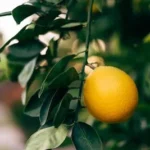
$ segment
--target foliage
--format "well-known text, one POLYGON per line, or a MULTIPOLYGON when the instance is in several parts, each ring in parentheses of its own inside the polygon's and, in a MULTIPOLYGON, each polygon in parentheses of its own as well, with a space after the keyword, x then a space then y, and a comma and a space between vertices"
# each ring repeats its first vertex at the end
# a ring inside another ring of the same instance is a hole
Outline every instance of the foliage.
POLYGON ((10 12, 0 14, 0 16, 12 15, 17 24, 20 24, 23 20, 32 15, 37 17, 26 25, 0 48, 0 53, 7 47, 9 51, 7 56, 9 69, 8 73, 11 80, 17 80, 25 88, 22 97, 22 101, 24 105, 24 111, 27 115, 38 118, 40 122, 39 130, 33 134, 27 143, 26 150, 34 149, 41 150, 52 149, 61 145, 65 140, 69 131, 72 131, 72 141, 78 150, 86 149, 89 150, 103 149, 103 147, 107 149, 140 150, 144 147, 150 149, 150 138, 148 134, 150 121, 149 111, 150 87, 149 71, 150 55, 149 51, 150 45, 150 37, 149 33, 150 21, 149 22, 150 12, 149 8, 150 0, 125 0, 119 1, 115 0, 111 2, 106 0, 95 0, 93 5, 98 7, 97 11, 93 11, 91 16, 92 6, 92 0, 29 0, 28 2, 16 7, 10 12), (138 87, 140 100, 138 107, 133 117, 127 122, 119 124, 106 124, 93 119, 83 106, 82 89, 85 76, 84 72, 84 68, 87 63, 87 58, 88 54, 98 56, 103 58, 106 65, 112 65, 121 68, 130 74, 134 79, 138 87), (45 37, 49 33, 57 35, 45 42, 41 41, 41 36, 45 37), (76 64, 80 64, 84 67, 77 67, 76 64), (45 54, 42 54, 43 50, 47 50, 45 54), (16 39, 18 43, 13 43, 16 39), (105 44, 101 44, 103 39, 105 44), (97 133, 93 128, 97 128, 97 133), (94 125, 92 127, 88 124, 94 125), (63 43, 66 43, 64 47, 63 43), (83 111, 84 115, 82 116, 83 111))

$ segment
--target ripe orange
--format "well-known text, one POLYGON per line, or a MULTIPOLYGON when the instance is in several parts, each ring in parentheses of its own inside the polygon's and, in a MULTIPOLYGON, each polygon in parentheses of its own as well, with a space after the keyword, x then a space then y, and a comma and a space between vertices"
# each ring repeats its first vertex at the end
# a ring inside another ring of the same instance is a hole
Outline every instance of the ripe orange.
POLYGON ((86 78, 83 91, 84 93, 84 101, 87 108, 92 115, 99 120, 103 122, 110 123, 116 123, 125 121, 131 117, 137 105, 138 101, 138 92, 135 84, 131 77, 123 71, 117 68, 109 66, 101 66, 97 68, 86 78))

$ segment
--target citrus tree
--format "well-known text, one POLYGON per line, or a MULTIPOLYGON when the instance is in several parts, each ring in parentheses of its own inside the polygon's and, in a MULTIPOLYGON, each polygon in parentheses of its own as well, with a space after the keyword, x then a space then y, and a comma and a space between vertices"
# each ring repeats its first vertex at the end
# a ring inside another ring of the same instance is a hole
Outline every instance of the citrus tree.
POLYGON ((143 100, 140 104, 134 116, 132 116, 138 103, 138 99, 149 99, 149 77, 145 78, 148 73, 148 69, 149 55, 148 50, 150 46, 148 32, 149 34, 149 8, 146 7, 149 1, 139 2, 127 0, 109 2, 104 0, 29 0, 29 1, 13 9, 12 11, 1 13, 0 16, 12 15, 18 25, 29 16, 33 16, 32 21, 26 25, 0 48, 0 53, 7 47, 9 52, 7 56, 9 69, 9 75, 12 80, 18 80, 20 84, 24 89, 22 96, 22 103, 24 106, 24 113, 29 116, 38 118, 40 123, 39 129, 31 135, 26 145, 26 150, 43 150, 54 149, 60 146, 68 137, 71 138, 74 145, 77 150, 101 150, 105 148, 110 149, 140 149, 145 145, 149 148, 149 142, 147 132, 149 129, 148 125, 144 128, 139 125, 148 120, 150 115, 144 116, 149 110, 148 102, 143 100), (110 146, 107 142, 108 138, 114 140, 110 146), (43 41, 41 37, 49 37, 47 41, 43 41), (140 138, 143 135, 145 139, 140 138), (71 42, 67 41, 72 38, 71 42), (51 34, 53 37, 49 38, 51 34), (111 65, 115 67, 106 66, 111 65))

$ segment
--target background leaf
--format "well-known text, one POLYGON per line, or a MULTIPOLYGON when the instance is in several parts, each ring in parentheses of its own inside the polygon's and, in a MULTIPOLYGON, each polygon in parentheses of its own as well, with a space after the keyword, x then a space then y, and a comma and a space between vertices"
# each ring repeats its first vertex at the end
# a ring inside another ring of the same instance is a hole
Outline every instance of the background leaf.
POLYGON ((40 100, 38 97, 38 90, 30 99, 30 100, 26 105, 24 111, 25 114, 32 117, 39 117, 40 115, 40 111, 42 104, 41 98, 40 100))
POLYGON ((57 78, 55 78, 50 82, 48 86, 50 86, 48 87, 52 89, 55 88, 61 88, 66 87, 72 82, 79 79, 79 76, 76 70, 74 69, 76 68, 71 67, 73 68, 70 68, 64 72, 57 76, 55 77, 57 78))
POLYGON ((73 128, 72 135, 72 139, 75 146, 77 150, 102 150, 102 143, 98 135, 94 129, 90 126, 87 124, 80 122, 78 123, 76 123, 73 128))
POLYGON ((52 149, 57 147, 64 141, 66 137, 68 132, 67 128, 63 125, 59 126, 59 128, 55 128, 54 126, 47 128, 42 129, 33 134, 30 138, 27 143, 26 149, 24 150, 41 150, 52 149))
POLYGON ((72 99, 72 97, 68 92, 63 98, 60 103, 57 110, 53 120, 53 123, 56 128, 64 121, 68 112, 71 99, 72 99))
POLYGON ((18 80, 21 86, 24 87, 28 84, 27 83, 32 75, 35 68, 36 63, 37 59, 38 58, 35 58, 26 64, 21 72, 18 77, 18 80))
POLYGON ((35 7, 31 5, 19 5, 21 6, 17 6, 14 10, 13 8, 12 14, 15 21, 19 24, 20 24, 20 22, 24 20, 26 18, 32 15, 33 14, 38 12, 38 9, 35 7))
POLYGON ((27 59, 35 57, 45 48, 45 45, 39 41, 37 40, 28 40, 30 41, 21 42, 14 44, 10 46, 9 47, 10 55, 11 55, 17 58, 29 58, 27 59))
POLYGON ((41 95, 43 91, 46 86, 46 82, 47 84, 49 82, 53 79, 59 74, 63 72, 70 60, 74 58, 75 57, 74 53, 73 55, 68 55, 64 57, 57 63, 53 66, 54 67, 49 70, 47 75, 43 82, 40 90, 39 95, 41 95))
POLYGON ((43 125, 48 121, 48 117, 49 117, 51 110, 52 112, 52 108, 53 108, 59 103, 62 98, 66 93, 67 92, 67 88, 61 88, 63 89, 59 89, 49 90, 42 95, 41 98, 44 96, 44 101, 41 108, 40 115, 40 119, 41 125, 43 125))

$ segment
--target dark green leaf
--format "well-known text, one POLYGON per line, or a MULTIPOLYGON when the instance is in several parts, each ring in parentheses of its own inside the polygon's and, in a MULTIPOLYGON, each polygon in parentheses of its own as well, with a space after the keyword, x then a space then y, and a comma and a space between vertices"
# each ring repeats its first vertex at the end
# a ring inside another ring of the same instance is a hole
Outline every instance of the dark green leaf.
POLYGON ((74 69, 76 68, 71 67, 73 68, 70 68, 64 72, 57 76, 56 75, 56 79, 55 77, 49 84, 48 87, 52 89, 55 88, 61 88, 66 87, 72 82, 79 79, 79 76, 76 70, 74 69))
POLYGON ((52 69, 49 70, 47 75, 42 84, 39 94, 39 96, 42 94, 45 88, 47 83, 54 79, 57 75, 64 71, 65 68, 71 59, 74 59, 72 58, 76 56, 74 55, 70 55, 63 57, 59 62, 54 65, 52 69))
POLYGON ((57 148, 58 146, 62 144, 62 142, 66 139, 68 132, 67 128, 63 125, 59 126, 59 128, 55 128, 54 126, 47 128, 42 129, 33 134, 28 141, 26 146, 25 150, 44 150, 57 148))
POLYGON ((52 105, 52 102, 55 96, 56 96, 57 90, 51 90, 51 91, 44 93, 43 94, 43 95, 39 98, 44 97, 44 101, 41 108, 40 113, 40 121, 42 126, 47 122, 49 113, 52 105))
POLYGON ((44 129, 50 127, 54 126, 52 125, 54 124, 50 121, 47 122, 47 123, 42 126, 40 126, 39 130, 44 129))
POLYGON ((0 52, 2 52, 7 45, 9 45, 9 44, 12 40, 16 39, 18 35, 22 33, 26 28, 28 25, 25 26, 14 36, 10 39, 0 48, 0 52))
POLYGON ((44 100, 44 97, 38 98, 38 93, 42 82, 44 77, 45 77, 45 73, 40 72, 40 70, 35 70, 32 75, 30 79, 27 84, 25 91, 25 96, 23 102, 24 100, 24 104, 26 104, 25 109, 25 114, 26 114, 33 117, 38 117, 40 113, 40 109, 42 104, 44 100))
POLYGON ((79 22, 75 22, 74 20, 68 20, 64 19, 60 18, 62 19, 57 19, 52 22, 49 26, 49 29, 52 30, 62 30, 60 31, 64 30, 67 31, 65 30, 79 29, 77 28, 81 29, 83 26, 83 24, 79 22))
POLYGON ((11 11, 7 11, 9 12, 2 12, 0 13, 0 17, 7 16, 8 16, 12 15, 11 11))
POLYGON ((41 5, 41 2, 43 5, 52 6, 50 5, 54 6, 64 1, 65 0, 46 0, 42 1, 36 0, 30 0, 29 2, 33 4, 34 4, 38 5, 36 4, 41 5))
POLYGON ((56 30, 57 29, 62 28, 60 27, 66 24, 70 22, 69 21, 65 19, 57 19, 55 20, 54 20, 52 24, 51 23, 49 27, 56 30))
POLYGON ((34 39, 35 36, 39 34, 35 32, 35 24, 31 23, 33 24, 29 24, 25 29, 26 30, 22 30, 24 31, 18 33, 16 37, 16 39, 18 39, 20 41, 28 41, 34 39))
POLYGON ((69 29, 82 27, 84 25, 82 23, 78 22, 73 22, 66 24, 60 27, 66 29, 64 28, 68 29, 67 28, 69 29))
POLYGON ((40 113, 40 109, 41 109, 42 102, 38 97, 38 92, 37 92, 32 96, 31 96, 30 100, 25 107, 24 113, 29 116, 34 117, 39 117, 40 113))
POLYGON ((72 135, 72 139, 75 146, 77 150, 102 150, 102 143, 98 135, 94 129, 90 126, 87 124, 80 122, 78 123, 76 123, 73 128, 72 135))
POLYGON ((10 46, 9 47, 10 54, 15 57, 20 58, 29 58, 36 57, 41 51, 42 50, 44 49, 45 45, 39 41, 37 40, 29 40, 31 41, 21 42, 17 43, 10 46))
POLYGON ((25 65, 30 61, 35 58, 33 57, 29 58, 31 57, 27 58, 19 58, 14 56, 10 54, 8 54, 7 57, 8 61, 12 64, 16 65, 20 65, 24 66, 25 65))
POLYGON ((76 111, 75 110, 71 110, 71 108, 68 112, 67 116, 64 121, 64 124, 69 125, 67 126, 71 126, 75 123, 76 115, 76 111))
POLYGON ((58 4, 64 0, 46 0, 46 2, 57 4, 58 4))
POLYGON ((36 22, 37 25, 48 26, 50 23, 51 25, 51 23, 60 13, 60 11, 56 10, 51 10, 48 14, 41 16, 36 22))
POLYGON ((68 92, 63 98, 60 103, 57 110, 53 120, 53 123, 56 128, 64 121, 68 112, 71 99, 72 99, 72 97, 68 92))
POLYGON ((43 34, 47 33, 50 29, 48 27, 52 22, 60 13, 59 11, 54 9, 55 10, 51 9, 49 13, 42 16, 34 23, 36 23, 34 31, 37 35, 39 34, 43 34))
POLYGON ((57 57, 57 52, 58 48, 59 40, 55 40, 54 38, 50 40, 49 45, 49 50, 51 54, 51 56, 56 57, 57 57))
POLYGON ((21 72, 18 77, 18 80, 20 84, 22 87, 26 87, 26 85, 32 75, 35 68, 36 63, 37 59, 38 58, 35 58, 32 60, 28 63, 27 63, 21 72))
POLYGON ((32 15, 33 14, 38 12, 38 9, 35 7, 31 5, 19 5, 21 6, 17 6, 14 10, 13 8, 12 14, 14 18, 14 19, 18 24, 26 18, 32 15))
POLYGON ((41 99, 44 95, 44 98, 45 96, 44 101, 41 108, 40 115, 40 119, 41 125, 43 125, 48 121, 49 117, 50 114, 52 110, 60 101, 67 91, 67 89, 65 88, 61 89, 49 90, 46 91, 48 92, 43 93, 43 96, 42 94, 41 99))

